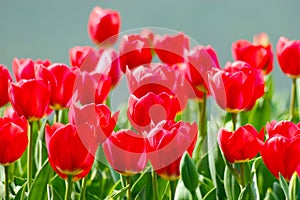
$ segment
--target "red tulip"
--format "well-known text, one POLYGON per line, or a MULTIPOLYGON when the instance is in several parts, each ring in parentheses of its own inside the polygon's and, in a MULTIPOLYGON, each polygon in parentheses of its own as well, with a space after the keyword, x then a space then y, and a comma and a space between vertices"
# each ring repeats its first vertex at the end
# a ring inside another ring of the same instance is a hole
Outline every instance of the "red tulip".
POLYGON ((300 63, 300 50, 299 52, 300 46, 300 40, 290 40, 284 37, 280 37, 277 43, 276 49, 276 53, 280 68, 286 75, 292 78, 295 78, 300 77, 300 67, 299 69, 300 63))
POLYGON ((86 143, 83 141, 87 140, 87 144, 91 143, 90 140, 91 139, 93 143, 96 142, 97 146, 101 144, 110 136, 113 131, 118 119, 119 112, 114 113, 113 115, 107 106, 103 104, 97 104, 99 105, 93 103, 82 106, 83 107, 78 107, 74 104, 70 107, 69 112, 69 122, 77 127, 78 132, 85 145, 86 143))
POLYGON ((1 93, 0 100, 0 108, 9 102, 8 91, 8 86, 10 81, 12 81, 11 75, 10 74, 8 70, 5 66, 0 64, 0 95, 1 93))
POLYGON ((13 119, 18 119, 19 117, 17 113, 13 108, 14 107, 10 106, 8 107, 4 110, 3 117, 13 119))
POLYGON ((178 107, 178 101, 175 97, 170 95, 165 92, 160 93, 156 94, 152 92, 148 92, 147 94, 141 97, 136 97, 135 95, 131 94, 129 98, 128 105, 127 115, 129 120, 134 128, 140 132, 146 130, 151 130, 152 126, 158 123, 163 120, 174 120, 177 113, 181 111, 180 107, 178 107))
POLYGON ((300 156, 299 158, 300 150, 300 126, 293 123, 289 121, 281 121, 279 122, 273 121, 267 125, 267 131, 269 137, 265 143, 262 147, 261 152, 262 158, 265 164, 270 171, 275 177, 279 178, 279 172, 285 179, 290 180, 294 172, 297 172, 300 177, 300 156))
POLYGON ((237 61, 233 63, 227 63, 224 69, 214 69, 210 72, 209 77, 209 85, 212 95, 216 101, 219 106, 223 109, 227 111, 236 113, 245 110, 251 110, 253 107, 257 99, 264 95, 264 81, 262 71, 258 69, 252 67, 247 63, 241 61, 237 61))
POLYGON ((47 110, 49 106, 50 100, 50 93, 48 88, 42 80, 30 79, 32 80, 22 80, 16 83, 11 83, 9 89, 9 96, 11 103, 15 110, 18 114, 20 116, 24 115, 27 120, 31 121, 35 121, 40 119, 45 116, 47 110))
POLYGON ((20 158, 22 156, 25 151, 27 147, 28 141, 27 129, 28 129, 26 120, 24 117, 18 118, 14 118, 14 119, 3 117, 5 118, 0 118, 0 144, 1 142, 0 149, 0 164, 3 165, 8 165, 14 162, 20 158))
POLYGON ((75 46, 69 50, 69 57, 71 65, 71 66, 80 68, 84 67, 84 71, 89 71, 87 72, 93 71, 99 60, 101 53, 105 50, 103 49, 97 50, 90 46, 75 46))
POLYGON ((141 65, 150 63, 152 59, 151 46, 151 45, 148 39, 137 34, 133 34, 131 35, 124 35, 121 40, 119 46, 120 66, 121 70, 125 73, 126 72, 126 68, 132 69, 141 65))
POLYGON ((175 107, 181 109, 179 110, 184 110, 187 102, 187 94, 191 93, 192 89, 190 85, 184 77, 177 71, 166 65, 158 64, 151 64, 148 66, 141 66, 137 68, 132 70, 128 70, 126 73, 127 81, 128 88, 130 93, 135 95, 138 99, 144 96, 149 92, 151 92, 157 95, 161 93, 165 92, 170 95, 175 97, 178 101, 178 106, 175 107))
POLYGON ((92 103, 100 104, 104 102, 108 96, 109 93, 111 88, 111 79, 105 75, 103 74, 95 73, 91 74, 84 71, 82 72, 77 74, 77 75, 74 86, 74 92, 73 101, 77 102, 78 101, 83 105, 87 104, 92 103))
POLYGON ((117 41, 117 40, 120 29, 121 21, 119 13, 117 11, 109 9, 104 9, 98 6, 94 7, 90 14, 88 21, 88 33, 90 37, 91 40, 97 45, 106 46, 104 47, 111 46, 117 41))
POLYGON ((144 169, 147 163, 146 154, 146 140, 142 136, 137 134, 131 130, 121 130, 114 133, 103 143, 103 150, 108 161, 112 168, 120 173, 125 176, 130 176, 140 172, 144 169))
POLYGON ((66 108, 70 106, 71 102, 71 98, 73 94, 73 90, 74 84, 76 78, 75 69, 74 70, 70 69, 67 65, 59 63, 55 63, 48 67, 49 68, 41 67, 39 68, 37 76, 49 84, 51 97, 50 103, 50 107, 55 110, 58 110, 66 108))
POLYGON ((259 153, 261 144, 263 142, 264 138, 264 129, 263 129, 259 132, 251 125, 248 125, 250 124, 239 127, 236 131, 232 132, 228 131, 227 130, 223 128, 219 130, 219 144, 222 150, 225 157, 228 161, 232 163, 245 162, 252 159, 259 153))
POLYGON ((172 120, 167 121, 162 121, 154 128, 149 132, 148 137, 148 149, 147 154, 150 161, 152 165, 154 170, 163 178, 169 180, 175 180, 179 178, 180 174, 179 167, 181 158, 186 150, 189 154, 191 156, 194 149, 197 137, 198 131, 196 123, 191 124, 187 122, 176 122, 172 120))
POLYGON ((66 179, 70 175, 72 176, 72 180, 75 181, 80 179, 86 176, 89 172, 93 164, 94 160, 93 155, 96 153, 84 145, 76 129, 76 127, 70 124, 64 125, 57 123, 55 123, 51 128, 47 123, 46 128, 46 144, 48 151, 48 155, 50 164, 53 169, 61 178, 66 179))
POLYGON ((209 95, 208 82, 208 71, 212 70, 214 68, 220 68, 217 56, 215 51, 212 47, 208 45, 209 46, 197 46, 192 49, 189 53, 188 58, 189 65, 187 69, 187 78, 190 82, 193 87, 194 91, 196 94, 198 99, 202 99, 203 93, 204 92, 208 93, 209 95))
POLYGON ((187 54, 189 50, 189 38, 183 33, 177 33, 179 34, 171 35, 165 35, 161 36, 159 35, 155 35, 154 42, 154 49, 161 61, 167 64, 171 65, 184 62, 186 59, 187 54))
POLYGON ((24 79, 28 80, 31 79, 35 79, 35 65, 42 65, 46 67, 48 67, 51 63, 51 61, 47 60, 41 60, 39 59, 35 61, 29 58, 21 58, 23 59, 14 58, 13 60, 12 67, 13 73, 16 79, 16 81, 21 81, 19 80, 24 79))
POLYGON ((246 62, 250 64, 251 66, 262 70, 265 74, 269 74, 272 71, 273 67, 273 57, 272 48, 269 42, 268 41, 268 36, 265 34, 260 34, 262 35, 256 37, 256 39, 255 43, 252 43, 246 40, 239 40, 233 43, 232 46, 232 52, 234 59, 246 62))

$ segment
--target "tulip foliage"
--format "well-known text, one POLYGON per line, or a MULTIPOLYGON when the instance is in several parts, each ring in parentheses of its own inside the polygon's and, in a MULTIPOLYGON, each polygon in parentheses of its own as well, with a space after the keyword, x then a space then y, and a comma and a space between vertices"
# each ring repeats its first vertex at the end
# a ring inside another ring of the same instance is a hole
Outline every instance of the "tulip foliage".
POLYGON ((121 34, 121 19, 119 11, 96 7, 90 13, 87 24, 87 34, 95 46, 80 46, 70 47, 68 56, 70 63, 53 62, 48 59, 14 58, 10 69, 0 63, 0 199, 128 199, 205 199, 300 199, 300 105, 300 92, 298 79, 300 75, 300 40, 290 40, 285 37, 280 37, 274 50, 266 33, 261 33, 254 36, 253 42, 243 39, 232 42, 232 60, 224 64, 219 62, 217 52, 211 45, 191 45, 189 37, 184 32, 162 34, 157 34, 155 29, 144 29, 137 33, 121 34), (272 72, 276 62, 284 74, 291 79, 292 86, 289 106, 277 100, 273 84, 272 72), (119 84, 122 78, 126 80, 128 91, 128 99, 119 99, 124 103, 115 107, 111 105, 114 92, 119 93, 119 84))

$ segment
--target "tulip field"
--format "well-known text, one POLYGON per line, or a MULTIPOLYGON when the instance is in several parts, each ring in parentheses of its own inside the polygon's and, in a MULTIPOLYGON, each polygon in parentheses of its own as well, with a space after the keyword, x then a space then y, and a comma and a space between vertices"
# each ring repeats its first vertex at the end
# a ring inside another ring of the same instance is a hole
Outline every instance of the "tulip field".
POLYGON ((130 32, 121 32, 121 16, 117 10, 96 6, 87 14, 87 34, 94 46, 73 46, 69 48, 69 63, 52 62, 50 58, 33 59, 29 58, 13 58, 11 66, 0 65, 0 199, 33 200, 68 200, 72 199, 89 200, 111 199, 142 200, 146 199, 163 200, 167 199, 240 200, 295 200, 300 199, 300 81, 300 40, 282 36, 272 43, 265 32, 255 34, 252 41, 236 38, 231 47, 232 59, 223 66, 219 63, 218 54, 211 44, 195 44, 189 36, 183 32, 171 31, 164 33, 165 29, 152 28, 136 29, 130 32), (272 74, 276 61, 281 72, 292 80, 289 102, 276 101, 276 91, 272 74), (123 103, 114 110, 111 103, 121 84, 121 80, 125 80, 129 95, 127 99, 121 99, 123 103))

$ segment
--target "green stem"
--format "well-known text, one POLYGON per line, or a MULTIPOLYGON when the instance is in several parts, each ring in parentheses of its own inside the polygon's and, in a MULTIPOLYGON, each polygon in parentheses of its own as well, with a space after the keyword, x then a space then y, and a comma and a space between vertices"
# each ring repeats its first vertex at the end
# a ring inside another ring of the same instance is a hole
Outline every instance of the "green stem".
POLYGON ((240 163, 239 166, 240 164, 240 183, 243 188, 245 187, 245 174, 244 167, 244 163, 240 163))
POLYGON ((158 186, 157 179, 157 175, 154 169, 152 169, 152 180, 153 194, 153 198, 154 200, 158 200, 158 186))
POLYGON ((206 106, 207 100, 206 93, 204 93, 203 96, 203 101, 198 103, 199 112, 199 129, 200 135, 199 133, 198 139, 196 144, 194 153, 193 157, 195 161, 199 159, 200 159, 201 154, 201 150, 206 137, 205 127, 206 117, 206 106))
POLYGON ((126 179, 126 185, 128 186, 127 193, 127 200, 131 200, 131 183, 130 176, 127 176, 126 179))
POLYGON ((237 130, 236 129, 237 117, 237 113, 231 113, 232 121, 233 128, 232 126, 233 131, 237 130))
POLYGON ((30 191, 32 183, 32 173, 33 161, 32 157, 33 153, 33 128, 34 122, 30 122, 29 125, 29 141, 27 161, 28 168, 27 169, 28 185, 28 191, 30 191))
POLYGON ((86 190, 87 182, 87 178, 85 177, 84 179, 83 177, 82 188, 80 196, 80 200, 85 200, 86 198, 86 190))
POLYGON ((296 83, 296 78, 293 78, 292 81, 291 92, 290 107, 290 120, 292 121, 295 116, 295 110, 296 96, 296 92, 297 88, 296 83))
POLYGON ((233 168, 232 164, 227 161, 226 162, 225 161, 226 165, 231 173, 235 178, 238 183, 239 183, 240 185, 241 181, 240 177, 237 171, 233 168))
POLYGON ((71 200, 72 190, 73 184, 72 177, 73 176, 69 175, 67 181, 67 187, 66 191, 65 200, 71 200))
POLYGON ((170 200, 173 200, 175 196, 176 189, 177 183, 176 181, 169 181, 169 184, 170 188, 169 186, 170 190, 170 200))
POLYGON ((5 199, 8 200, 9 200, 9 166, 4 166, 5 172, 5 199))
POLYGON ((196 192, 197 191, 191 191, 192 199, 193 200, 198 200, 198 198, 196 192))
POLYGON ((55 110, 54 117, 54 122, 53 123, 59 122, 59 110, 55 110))

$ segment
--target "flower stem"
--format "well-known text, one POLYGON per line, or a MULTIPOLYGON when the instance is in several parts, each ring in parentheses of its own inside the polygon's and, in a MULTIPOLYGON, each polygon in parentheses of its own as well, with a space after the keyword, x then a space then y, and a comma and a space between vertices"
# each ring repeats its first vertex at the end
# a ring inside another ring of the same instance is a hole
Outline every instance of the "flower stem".
POLYGON ((72 189, 73 185, 72 177, 73 176, 69 175, 67 181, 67 188, 65 198, 65 200, 71 200, 72 189))
POLYGON ((244 163, 240 163, 240 183, 243 188, 245 187, 245 174, 244 167, 244 163))
POLYGON ((170 190, 170 198, 168 199, 173 200, 175 196, 176 188, 177 184, 176 181, 169 181, 169 184, 170 188, 169 186, 170 190))
POLYGON ((9 200, 9 166, 4 166, 5 172, 5 199, 8 200, 9 200))
POLYGON ((126 179, 126 185, 128 186, 127 193, 127 200, 131 200, 131 183, 130 176, 127 176, 126 179))
POLYGON ((232 126, 233 124, 232 128, 234 132, 236 129, 237 117, 237 113, 231 113, 232 121, 232 126))
POLYGON ((86 190, 87 182, 87 178, 85 177, 84 179, 83 177, 82 188, 80 196, 80 200, 85 200, 86 198, 86 190))
POLYGON ((193 200, 198 200, 198 198, 196 192, 197 191, 191 191, 192 199, 193 200))
POLYGON ((34 122, 30 122, 29 125, 29 141, 27 161, 28 168, 27 169, 28 185, 28 192, 30 191, 32 183, 32 173, 33 161, 32 157, 33 153, 33 128, 34 122))
POLYGON ((297 88, 296 83, 296 78, 293 78, 292 81, 291 92, 290 107, 290 120, 292 121, 295 116, 295 111, 296 95, 297 88))
POLYGON ((54 122, 53 123, 59 122, 59 110, 55 110, 54 117, 54 122))
POLYGON ((152 180, 153 194, 153 198, 154 200, 158 200, 158 186, 157 179, 157 175, 154 169, 152 171, 152 180))

